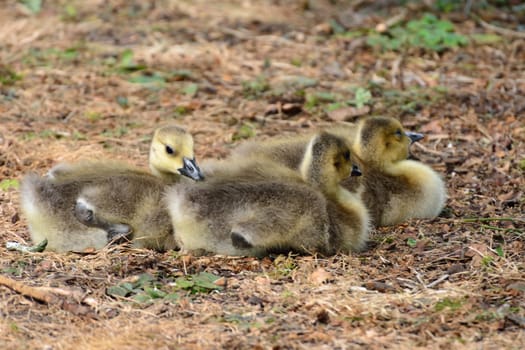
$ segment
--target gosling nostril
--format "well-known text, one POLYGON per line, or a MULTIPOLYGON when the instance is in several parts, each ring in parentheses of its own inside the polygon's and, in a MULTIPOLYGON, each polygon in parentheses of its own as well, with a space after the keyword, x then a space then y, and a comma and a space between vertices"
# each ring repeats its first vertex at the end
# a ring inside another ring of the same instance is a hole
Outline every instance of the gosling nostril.
POLYGON ((354 164, 352 167, 351 176, 361 176, 362 174, 361 170, 360 169, 357 165, 354 164))

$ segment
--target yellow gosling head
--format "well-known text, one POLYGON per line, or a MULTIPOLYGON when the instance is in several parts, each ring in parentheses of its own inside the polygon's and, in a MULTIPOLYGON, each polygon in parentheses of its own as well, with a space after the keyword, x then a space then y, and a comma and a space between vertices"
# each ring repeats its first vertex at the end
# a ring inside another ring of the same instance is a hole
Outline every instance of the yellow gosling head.
POLYGON ((300 169, 302 177, 308 182, 320 188, 326 194, 334 194, 338 189, 339 183, 344 179, 350 176, 357 176, 361 175, 359 168, 353 164, 349 145, 346 140, 333 134, 326 132, 321 132, 314 136, 310 141, 307 147, 300 169))
POLYGON ((158 176, 169 176, 174 174, 186 176, 194 180, 199 181, 204 179, 204 177, 195 161, 193 137, 185 130, 177 126, 163 126, 156 130, 153 137, 150 149, 150 168, 153 173, 158 176))
POLYGON ((365 118, 359 122, 357 136, 354 142, 354 152, 366 163, 381 167, 384 167, 397 162, 408 158, 410 144, 423 138, 423 134, 405 131, 400 122, 394 118, 377 116, 365 118))

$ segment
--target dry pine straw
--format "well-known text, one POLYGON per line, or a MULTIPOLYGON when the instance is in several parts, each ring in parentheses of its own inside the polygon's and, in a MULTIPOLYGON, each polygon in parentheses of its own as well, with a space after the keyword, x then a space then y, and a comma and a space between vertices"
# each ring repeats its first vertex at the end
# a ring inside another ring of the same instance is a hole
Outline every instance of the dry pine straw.
MULTIPOLYGON (((446 214, 435 220, 416 220, 373 232, 369 251, 359 254, 321 259, 310 256, 272 259, 180 256, 118 246, 84 254, 22 253, 6 251, 3 247, 8 240, 30 243, 25 220, 20 217, 17 190, 0 191, 0 267, 2 274, 30 288, 24 293, 43 292, 54 297, 47 305, 0 285, 0 344, 3 349, 36 348, 70 349, 127 348, 224 348, 458 348, 524 348, 524 265, 523 216, 523 170, 518 165, 525 152, 523 112, 524 79, 512 79, 523 70, 523 41, 512 39, 506 44, 467 47, 437 55, 409 55, 401 61, 397 54, 372 52, 360 41, 322 35, 331 17, 344 12, 323 4, 314 12, 302 13, 304 2, 194 1, 183 5, 168 0, 155 8, 143 4, 131 9, 126 1, 76 3, 79 21, 65 21, 60 3, 44 2, 45 13, 32 18, 14 3, 0 9, 0 67, 8 65, 24 77, 12 87, 0 87, 0 179, 18 179, 29 170, 43 173, 59 161, 75 161, 84 157, 121 159, 142 166, 147 156, 148 138, 156 125, 173 121, 174 110, 183 105, 190 113, 176 119, 195 135, 197 159, 224 157, 234 143, 231 138, 245 122, 255 126, 258 138, 292 134, 330 123, 341 115, 301 112, 296 115, 266 113, 296 102, 293 96, 246 98, 242 83, 264 75, 272 88, 300 76, 319 79, 319 85, 306 92, 329 91, 346 96, 349 86, 385 76, 384 88, 406 92, 423 82, 426 93, 438 84, 448 87, 446 98, 419 105, 414 112, 396 114, 407 127, 427 133, 429 137, 413 153, 445 176, 450 194, 446 214), (148 271, 167 287, 175 278, 204 271, 220 276, 223 289, 209 294, 182 295, 174 304, 159 300, 150 305, 140 305, 107 295, 106 289, 148 271), (190 81, 172 81, 159 91, 128 82, 126 78, 109 70, 105 62, 131 46, 136 60, 162 72, 186 69, 194 74, 190 81), (68 61, 50 55, 46 64, 33 63, 37 56, 29 50, 64 50, 83 40, 76 60, 68 61), (515 221, 464 221, 464 217, 510 217, 515 221), (191 81, 200 85, 196 98, 180 92, 191 81), (122 108, 115 102, 118 96, 127 96, 130 107, 122 108), (129 17, 137 8, 141 16, 129 17), (123 136, 113 132, 125 128, 123 136), (264 59, 272 64, 265 69, 264 59)), ((372 106, 375 115, 399 110, 380 101, 372 106)), ((362 13, 363 26, 372 28, 384 19, 362 13)), ((472 22, 456 23, 462 32, 478 30, 472 22)))

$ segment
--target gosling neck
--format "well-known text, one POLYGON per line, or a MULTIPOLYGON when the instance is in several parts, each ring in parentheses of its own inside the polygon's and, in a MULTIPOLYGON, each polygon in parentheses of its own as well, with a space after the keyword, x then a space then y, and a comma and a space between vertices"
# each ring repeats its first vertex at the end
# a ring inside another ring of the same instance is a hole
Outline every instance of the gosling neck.
POLYGON ((180 175, 175 173, 166 171, 162 171, 158 169, 152 165, 150 165, 150 170, 153 175, 161 179, 162 181, 171 183, 179 181, 181 177, 180 175))
POLYGON ((377 154, 370 144, 364 144, 362 140, 358 137, 354 142, 352 146, 353 156, 359 163, 360 167, 368 169, 383 170, 387 165, 382 161, 382 157, 378 156, 377 154))
POLYGON ((316 140, 314 139, 309 142, 300 166, 300 172, 303 180, 321 191, 325 196, 332 197, 336 197, 339 187, 338 181, 328 174, 326 174, 325 168, 325 164, 323 156, 319 154, 313 155, 313 146, 316 140))

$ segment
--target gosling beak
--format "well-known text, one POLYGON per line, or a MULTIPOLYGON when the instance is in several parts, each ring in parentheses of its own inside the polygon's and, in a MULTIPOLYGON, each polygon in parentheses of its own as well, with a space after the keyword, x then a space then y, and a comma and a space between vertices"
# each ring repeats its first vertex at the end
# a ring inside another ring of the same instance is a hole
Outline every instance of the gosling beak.
POLYGON ((187 158, 188 157, 183 157, 183 167, 179 169, 178 170, 180 174, 188 177, 196 181, 200 181, 204 180, 204 176, 199 168, 196 163, 195 158, 191 159, 187 158))
POLYGON ((406 136, 410 138, 411 142, 412 143, 416 142, 422 139, 424 136, 423 134, 414 132, 407 131, 406 133, 405 131, 406 136))
POLYGON ((353 164, 352 166, 352 170, 350 176, 361 176, 362 174, 361 170, 360 169, 357 165, 353 164))

